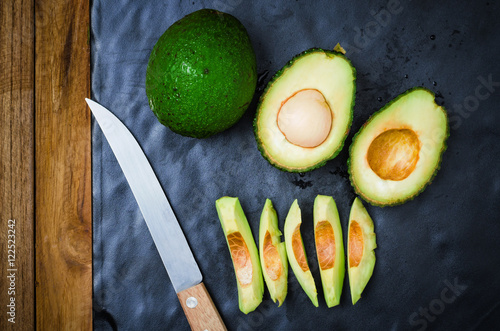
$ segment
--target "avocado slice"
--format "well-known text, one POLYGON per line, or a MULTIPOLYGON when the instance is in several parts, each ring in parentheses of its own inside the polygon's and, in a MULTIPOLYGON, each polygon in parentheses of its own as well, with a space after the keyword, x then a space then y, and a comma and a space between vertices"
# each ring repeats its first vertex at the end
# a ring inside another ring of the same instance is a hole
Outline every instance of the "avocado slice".
POLYGON ((314 228, 316 249, 325 300, 329 308, 339 304, 342 291, 345 269, 344 249, 342 231, 338 211, 334 199, 329 196, 319 195, 315 198, 314 205, 314 228))
POLYGON ((277 214, 270 199, 266 200, 260 219, 259 236, 259 250, 262 269, 265 282, 270 293, 271 298, 275 304, 278 299, 278 306, 282 305, 287 294, 288 282, 288 264, 285 243, 281 241, 281 233, 278 227, 278 221, 277 214))
POLYGON ((351 296, 353 305, 359 300, 363 291, 372 275, 376 259, 374 251, 376 247, 376 236, 374 232, 374 225, 372 220, 362 203, 360 199, 356 197, 351 208, 349 219, 348 242, 348 271, 351 296))
POLYGON ((251 230, 238 198, 234 197, 222 197, 216 201, 216 208, 231 256, 236 277, 237 283, 240 310, 246 314, 256 309, 262 301, 264 288, 261 268, 257 248, 251 230))
POLYGON ((168 127, 173 131, 182 135, 197 138, 204 138, 225 130, 235 124, 242 116, 252 100, 257 81, 256 58, 250 39, 245 28, 238 19, 229 14, 210 9, 202 9, 189 14, 173 24, 166 30, 153 47, 147 66, 145 88, 150 107, 160 123, 168 127))
POLYGON ((277 72, 268 84, 260 99, 254 123, 254 130, 258 147, 262 155, 273 165, 281 170, 293 172, 306 172, 324 165, 326 161, 335 157, 341 150, 352 121, 355 91, 355 70, 348 59, 339 52, 314 48, 297 55, 284 66, 281 70, 277 72))
POLYGON ((318 308, 317 292, 314 279, 307 263, 307 258, 302 239, 300 228, 302 222, 301 213, 297 199, 292 204, 288 214, 286 218, 284 227, 286 250, 290 265, 299 283, 314 305, 318 308))
POLYGON ((396 98, 370 117, 353 139, 350 149, 350 154, 348 165, 351 183, 358 195, 373 205, 386 206, 401 204, 412 199, 425 189, 439 169, 442 155, 446 148, 446 140, 449 135, 449 128, 446 111, 435 102, 433 93, 426 88, 417 87, 407 91, 396 98))

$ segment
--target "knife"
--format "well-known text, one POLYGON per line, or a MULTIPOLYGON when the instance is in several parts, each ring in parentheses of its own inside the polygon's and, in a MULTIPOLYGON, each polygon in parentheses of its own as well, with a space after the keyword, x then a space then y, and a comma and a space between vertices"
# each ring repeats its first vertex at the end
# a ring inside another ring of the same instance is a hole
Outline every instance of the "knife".
POLYGON ((175 215, 157 179, 151 166, 135 138, 122 122, 108 110, 96 102, 86 98, 86 101, 103 132, 127 180, 140 209, 164 265, 192 330, 227 330, 211 298, 202 281, 202 275, 175 215))

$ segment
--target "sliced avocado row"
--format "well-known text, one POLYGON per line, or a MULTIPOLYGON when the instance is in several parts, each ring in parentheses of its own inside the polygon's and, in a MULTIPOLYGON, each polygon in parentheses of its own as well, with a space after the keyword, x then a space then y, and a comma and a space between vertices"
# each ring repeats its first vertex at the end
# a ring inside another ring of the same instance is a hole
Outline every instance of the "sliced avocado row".
MULTIPOLYGON (((345 271, 343 236, 339 215, 334 199, 328 196, 318 195, 315 200, 313 213, 316 250, 325 300, 329 308, 339 304, 342 290, 345 271)), ((354 304, 359 300, 363 291, 372 275, 375 263, 376 238, 373 222, 360 200, 356 198, 353 203, 349 218, 348 245, 348 271, 352 302, 354 304)), ((292 205, 285 221, 284 230, 288 258, 291 267, 300 284, 314 305, 318 308, 317 293, 315 283, 308 265, 300 231, 301 219, 301 212, 296 199, 292 205)))
MULTIPOLYGON (((263 283, 264 278, 272 300, 281 306, 286 297, 288 289, 288 263, 289 263, 299 283, 314 305, 318 308, 317 292, 315 282, 309 267, 300 229, 302 222, 301 212, 297 199, 293 203, 286 218, 284 228, 285 242, 281 242, 281 233, 278 227, 278 218, 271 201, 267 199, 261 215, 259 231, 259 249, 258 251, 250 228, 238 198, 223 197, 216 201, 216 207, 232 260, 237 282, 240 310, 246 314, 256 309, 262 301, 264 288, 263 283)), ((336 205, 333 197, 318 195, 314 203, 314 232, 317 256, 325 299, 328 307, 339 305, 345 272, 344 248, 342 230, 336 205)), ((356 198, 352 206, 349 221, 348 244, 348 266, 352 303, 355 304, 359 299, 372 274, 375 263, 376 238, 372 221, 360 200, 356 198)))

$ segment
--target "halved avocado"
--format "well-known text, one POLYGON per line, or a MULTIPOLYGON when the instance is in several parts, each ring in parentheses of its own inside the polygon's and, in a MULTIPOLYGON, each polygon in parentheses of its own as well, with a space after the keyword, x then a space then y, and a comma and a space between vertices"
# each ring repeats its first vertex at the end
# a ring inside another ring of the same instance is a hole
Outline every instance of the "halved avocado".
POLYGON ((437 172, 441 161, 441 157, 446 148, 446 140, 449 134, 449 129, 446 111, 434 101, 434 93, 424 88, 419 87, 408 90, 389 103, 379 111, 371 116, 356 135, 350 148, 349 169, 351 183, 355 190, 363 199, 372 204, 382 206, 400 204, 412 199, 425 189, 437 172))
POLYGON ((374 225, 372 220, 359 198, 355 198, 350 213, 349 219, 348 242, 348 270, 351 296, 353 305, 359 300, 363 291, 372 275, 376 259, 374 251, 376 247, 376 236, 374 232, 374 225))
POLYGON ((257 248, 249 225, 238 198, 230 197, 222 197, 216 201, 216 207, 232 260, 236 276, 240 310, 246 314, 256 309, 262 301, 264 288, 261 268, 257 248))
POLYGON ((318 195, 315 200, 314 205, 314 228, 316 249, 325 299, 328 307, 332 307, 339 304, 342 291, 345 270, 344 249, 342 231, 338 211, 334 199, 329 196, 318 195))
POLYGON ((278 221, 277 214, 272 204, 271 200, 267 199, 263 209, 260 220, 259 237, 259 247, 260 259, 264 278, 272 300, 275 302, 278 300, 278 306, 282 305, 287 294, 288 282, 288 264, 285 243, 280 241, 282 234, 278 228, 278 221))
POLYGON ((339 153, 349 130, 352 120, 355 91, 355 70, 348 59, 342 53, 314 48, 306 51, 296 56, 279 71, 275 75, 269 83, 261 97, 254 122, 254 129, 258 147, 262 154, 271 164, 284 171, 297 172, 305 172, 320 167, 339 153))
POLYGON ((297 200, 295 200, 292 205, 286 218, 284 228, 286 248, 289 263, 299 283, 314 305, 318 308, 317 292, 314 279, 307 263, 307 258, 302 239, 300 228, 302 222, 301 213, 297 200))

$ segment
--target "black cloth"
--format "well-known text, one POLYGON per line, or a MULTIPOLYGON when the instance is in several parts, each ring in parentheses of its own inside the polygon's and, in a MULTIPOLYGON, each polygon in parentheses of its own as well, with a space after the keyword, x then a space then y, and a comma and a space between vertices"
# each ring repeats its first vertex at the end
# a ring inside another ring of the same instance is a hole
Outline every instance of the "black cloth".
MULTIPOLYGON (((201 1, 113 1, 93 0, 91 8, 92 97, 117 115, 136 137, 148 158, 176 214, 204 277, 204 282, 228 328, 234 330, 314 330, 492 329, 500 323, 500 170, 500 111, 500 37, 499 4, 493 1, 448 1, 442 2, 397 0, 361 2, 339 1, 255 1, 229 0, 201 1), (369 116, 399 94, 414 86, 424 86, 436 92, 436 101, 447 108, 450 120, 450 135, 440 170, 431 185, 415 199, 400 206, 381 208, 364 203, 373 219, 377 236, 376 263, 373 275, 359 302, 351 306, 347 273, 340 306, 328 309, 324 301, 314 245, 312 221, 313 200, 317 194, 332 195, 337 202, 345 238, 350 207, 355 196, 347 175, 348 148, 354 135, 369 116), (160 35, 175 21, 200 8, 213 8, 235 15, 247 29, 256 53, 260 79, 253 101, 243 118, 228 131, 203 140, 183 137, 172 132, 158 122, 149 108, 145 91, 145 73, 150 52, 160 35), (332 49, 340 41, 357 71, 357 89, 352 127, 341 153, 322 168, 303 174, 285 173, 271 166, 258 152, 252 126, 257 101, 270 77, 296 54, 313 47, 332 49), (215 207, 215 200, 224 195, 239 197, 256 240, 260 214, 266 198, 270 198, 278 212, 280 229, 293 199, 298 198, 303 216, 302 232, 309 261, 318 289, 319 309, 313 306, 290 269, 288 297, 281 308, 273 304, 266 289, 262 303, 255 312, 245 315, 239 311, 235 276, 215 207)), ((94 326, 96 330, 188 330, 189 326, 135 200, 114 156, 98 125, 93 121, 93 222, 94 326)))

